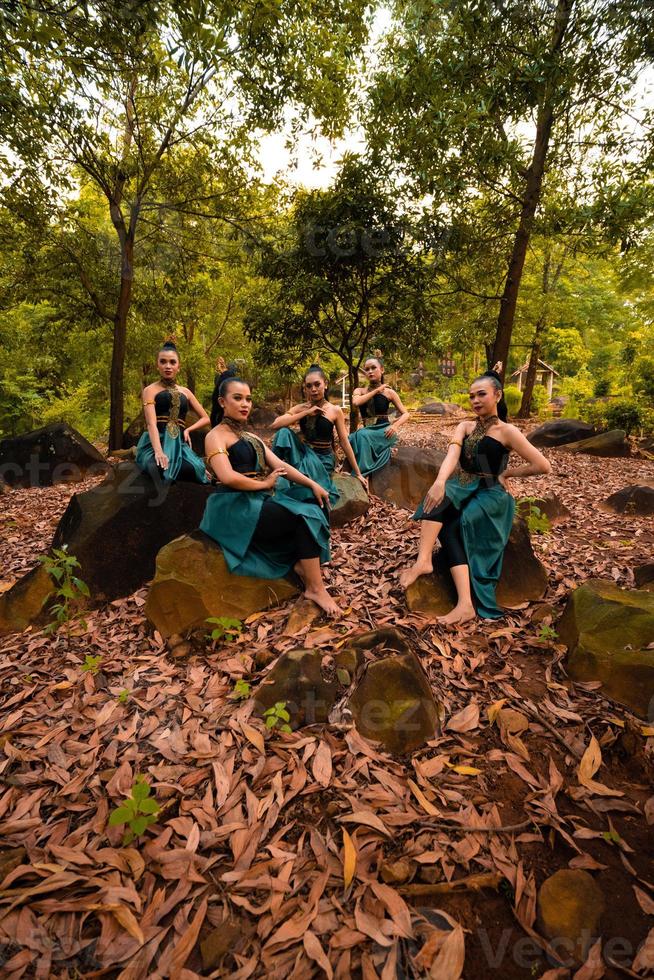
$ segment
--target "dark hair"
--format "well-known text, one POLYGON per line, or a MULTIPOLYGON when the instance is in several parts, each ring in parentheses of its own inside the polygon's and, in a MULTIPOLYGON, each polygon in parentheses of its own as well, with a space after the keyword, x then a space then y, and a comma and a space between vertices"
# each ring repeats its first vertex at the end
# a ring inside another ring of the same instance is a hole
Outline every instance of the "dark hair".
POLYGON ((179 353, 176 345, 173 340, 167 340, 159 347, 158 355, 164 351, 174 352, 177 356, 179 361, 179 353))
POLYGON ((381 370, 381 380, 383 384, 385 378, 384 369, 384 365, 383 361, 381 357, 377 355, 372 355, 365 358, 364 364, 371 360, 376 361, 379 366, 381 370))
POLYGON ((214 389, 212 394, 210 420, 212 427, 220 423, 224 416, 224 409, 219 403, 219 398, 224 396, 233 382, 247 384, 244 380, 237 376, 235 365, 230 365, 227 369, 220 374, 215 376, 214 385, 214 389))
POLYGON ((327 377, 322 367, 318 364, 314 363, 306 370, 303 377, 303 381, 306 383, 307 377, 311 374, 318 373, 326 385, 327 383, 327 377))
POLYGON ((479 382, 490 381, 493 387, 501 392, 501 397, 497 405, 497 413, 498 417, 501 421, 506 422, 508 418, 508 410, 504 396, 503 383, 498 373, 492 370, 489 370, 482 375, 472 381, 471 385, 479 382))

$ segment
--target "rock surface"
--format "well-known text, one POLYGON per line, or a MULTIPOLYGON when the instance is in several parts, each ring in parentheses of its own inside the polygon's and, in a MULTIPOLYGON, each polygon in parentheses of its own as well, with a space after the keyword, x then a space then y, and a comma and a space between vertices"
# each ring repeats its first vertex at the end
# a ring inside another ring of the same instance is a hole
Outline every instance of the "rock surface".
POLYGON ((604 904, 602 891, 591 875, 584 870, 562 869, 545 880, 539 889, 537 901, 538 921, 541 932, 553 943, 555 951, 566 965, 571 965, 572 960, 579 963, 584 961, 593 939, 597 937, 604 904))
POLYGON ((440 416, 451 415, 451 408, 443 402, 434 400, 427 402, 416 410, 421 413, 440 416))
MULTIPOLYGON (((508 607, 516 606, 524 602, 539 600, 547 589, 547 571, 534 554, 526 524, 522 518, 515 517, 511 532, 504 556, 501 574, 496 593, 498 605, 508 607)), ((443 561, 440 551, 435 554, 434 573, 428 576, 420 576, 406 591, 407 604, 410 610, 432 617, 444 615, 452 609, 456 602, 456 593, 450 572, 443 561)))
POLYGON ((125 462, 113 467, 104 482, 90 490, 72 497, 55 533, 53 546, 60 547, 67 543, 69 552, 77 557, 81 564, 80 577, 88 584, 93 600, 110 600, 129 595, 153 577, 157 553, 168 542, 198 527, 211 487, 185 482, 156 484, 133 463, 125 462))
POLYGON ((530 433, 527 437, 529 442, 540 448, 551 448, 572 443, 592 437, 596 434, 595 427, 578 419, 562 418, 547 421, 530 433))
POLYGON ((625 430, 617 429, 604 432, 583 440, 566 444, 564 448, 567 452, 579 453, 604 457, 625 457, 630 455, 630 449, 629 444, 626 440, 625 430))
POLYGON ((602 693, 625 705, 638 715, 649 718, 654 704, 654 649, 646 649, 654 640, 654 594, 643 590, 621 590, 614 582, 606 580, 589 580, 572 592, 557 628, 561 642, 568 646, 567 672, 574 681, 602 681, 602 693))
POLYGON ((435 480, 445 454, 439 450, 399 445, 395 456, 388 465, 372 475, 370 479, 371 492, 388 502, 405 509, 414 510, 422 500, 428 488, 435 480))
POLYGON ((434 737, 438 726, 438 710, 430 685, 418 658, 410 652, 369 662, 349 702, 358 732, 367 738, 380 742, 386 750, 395 754, 404 754, 415 750, 434 737))
POLYGON ((600 509, 616 513, 638 516, 648 516, 654 514, 654 488, 649 486, 631 485, 612 494, 600 505, 600 509))
POLYGON ((29 625, 40 620, 44 611, 44 606, 47 600, 54 590, 53 581, 43 566, 39 564, 19 580, 8 590, 0 595, 0 635, 12 632, 22 631, 29 625))
POLYGON ((654 562, 650 562, 634 568, 634 578, 635 584, 638 589, 644 589, 648 591, 654 592, 654 562))
POLYGON ((339 492, 339 499, 330 513, 330 527, 339 528, 363 516, 368 512, 370 505, 369 497, 360 481, 349 474, 338 473, 333 476, 333 481, 339 492))
POLYGON ((108 469, 109 465, 101 453, 78 432, 65 423, 55 423, 17 437, 7 438, 0 441, 0 478, 10 486, 25 488, 45 487, 63 483, 81 482, 85 477, 100 475, 108 469))
POLYGON ((146 616, 164 638, 205 626, 207 618, 222 616, 242 620, 253 613, 277 604, 297 594, 298 588, 286 579, 267 580, 230 574, 221 550, 213 540, 198 530, 167 543, 156 556, 156 571, 144 609, 146 616))
POLYGON ((516 513, 527 520, 530 511, 530 507, 537 507, 541 514, 545 515, 552 524, 560 523, 570 517, 570 511, 556 495, 549 495, 545 497, 529 498, 525 498, 516 501, 516 513))
POLYGON ((283 653, 257 689, 254 696, 255 712, 261 715, 278 702, 285 702, 286 709, 290 715, 289 725, 294 730, 303 726, 318 723, 326 723, 330 712, 337 700, 339 687, 337 682, 324 678, 322 669, 323 651, 299 649, 283 653))

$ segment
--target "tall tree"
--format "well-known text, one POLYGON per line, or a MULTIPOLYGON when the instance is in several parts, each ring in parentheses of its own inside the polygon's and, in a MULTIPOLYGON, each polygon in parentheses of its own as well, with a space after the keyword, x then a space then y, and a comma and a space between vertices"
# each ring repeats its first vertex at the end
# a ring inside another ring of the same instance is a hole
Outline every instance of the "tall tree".
POLYGON ((102 192, 120 250, 112 304, 105 304, 85 268, 83 255, 78 254, 78 272, 99 317, 111 325, 113 334, 110 379, 110 448, 120 446, 123 426, 123 382, 128 320, 139 258, 139 239, 147 207, 194 209, 200 217, 232 217, 230 196, 223 187, 190 200, 162 176, 182 148, 192 152, 186 163, 210 176, 217 161, 223 168, 247 160, 254 133, 277 127, 290 103, 324 121, 328 133, 336 133, 345 120, 351 64, 366 36, 363 0, 325 0, 319 7, 310 0, 266 6, 251 0, 234 5, 226 0, 162 0, 157 4, 135 0, 99 0, 91 7, 56 0, 41 4, 16 3, 2 9, 7 42, 3 49, 2 118, 8 152, 2 157, 8 185, 14 192, 19 179, 27 193, 37 187, 44 196, 62 198, 79 179, 91 181, 102 192))

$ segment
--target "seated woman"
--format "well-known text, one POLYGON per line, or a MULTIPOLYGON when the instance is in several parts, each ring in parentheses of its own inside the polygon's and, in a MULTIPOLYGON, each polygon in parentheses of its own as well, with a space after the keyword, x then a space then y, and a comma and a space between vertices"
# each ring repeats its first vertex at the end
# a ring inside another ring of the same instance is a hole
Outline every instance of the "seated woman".
POLYGON ((339 442, 349 463, 354 476, 367 488, 367 481, 361 473, 349 441, 342 409, 332 404, 326 398, 327 381, 325 373, 319 365, 313 364, 304 375, 304 387, 309 401, 291 408, 289 412, 276 418, 272 424, 272 429, 276 431, 272 446, 277 456, 317 482, 329 491, 331 504, 335 504, 338 498, 338 492, 332 480, 336 459, 334 449, 334 433, 338 435, 339 442), (299 423, 300 437, 289 427, 299 423))
POLYGON ((437 621, 448 624, 461 623, 479 616, 495 620, 502 615, 496 604, 495 591, 501 571, 504 550, 510 534, 515 506, 507 481, 511 478, 551 473, 551 464, 522 434, 516 427, 499 420, 496 409, 502 395, 501 384, 495 377, 483 376, 475 380, 470 387, 471 406, 477 417, 476 422, 464 421, 458 425, 436 479, 412 519, 422 522, 418 557, 414 565, 401 574, 400 582, 405 589, 420 576, 433 572, 432 553, 438 537, 456 588, 458 599, 456 607, 437 621), (511 450, 526 460, 526 465, 506 469, 511 450), (459 461, 462 469, 457 476, 451 477, 459 461))
POLYGON ((324 586, 320 566, 329 560, 329 493, 321 485, 276 457, 257 436, 244 430, 253 403, 250 388, 245 382, 227 372, 218 380, 218 423, 206 438, 207 464, 221 483, 208 499, 200 528, 220 545, 230 571, 236 574, 267 578, 282 578, 293 568, 303 580, 305 587, 304 595, 333 617, 341 611, 324 586), (281 477, 310 489, 314 501, 299 500, 288 494, 275 490, 275 485, 281 477))
POLYGON ((141 436, 136 448, 136 462, 140 469, 148 473, 155 479, 170 481, 180 480, 203 483, 209 482, 204 463, 191 447, 190 432, 209 425, 209 418, 205 410, 190 390, 175 383, 180 369, 179 355, 174 341, 166 341, 158 353, 157 364, 160 380, 146 387, 143 392, 144 415, 147 428, 141 436), (198 416, 198 420, 190 426, 184 426, 189 406, 198 416))
POLYGON ((385 384, 382 363, 376 356, 366 359, 363 369, 369 381, 369 388, 356 388, 352 396, 352 403, 359 408, 364 426, 349 435, 349 440, 361 472, 366 477, 380 469, 388 463, 391 457, 391 450, 397 441, 396 430, 409 419, 409 414, 404 407, 398 394, 391 388, 385 384), (399 417, 391 424, 388 415, 389 408, 392 403, 399 413, 399 417))

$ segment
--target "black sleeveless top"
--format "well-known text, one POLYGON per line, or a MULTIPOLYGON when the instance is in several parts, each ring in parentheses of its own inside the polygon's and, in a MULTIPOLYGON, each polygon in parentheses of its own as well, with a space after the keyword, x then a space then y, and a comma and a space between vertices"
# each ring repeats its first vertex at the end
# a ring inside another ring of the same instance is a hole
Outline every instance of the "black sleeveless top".
POLYGON ((378 421, 388 421, 388 411, 389 407, 392 403, 387 397, 382 394, 376 394, 360 407, 360 412, 363 419, 378 417, 378 421))
MULTIPOLYGON (((157 427, 160 432, 163 432, 170 415, 172 400, 172 393, 170 389, 165 389, 156 393, 154 400, 155 411, 157 418, 157 427)), ((178 417, 179 422, 184 422, 188 411, 189 405, 188 398, 184 393, 180 392, 180 399, 178 417)))
POLYGON ((316 452, 321 453, 328 453, 332 451, 334 435, 334 422, 322 415, 301 417, 299 427, 306 442, 312 445, 316 452), (326 445, 315 445, 319 443, 326 445))
POLYGON ((466 452, 466 443, 469 437, 464 436, 460 459, 461 469, 467 473, 484 476, 495 481, 507 466, 510 451, 500 442, 493 437, 485 435, 472 450, 472 461, 466 452))
POLYGON ((228 448, 227 453, 233 470, 242 474, 253 474, 256 470, 257 462, 256 453, 252 445, 244 439, 239 439, 228 448))

